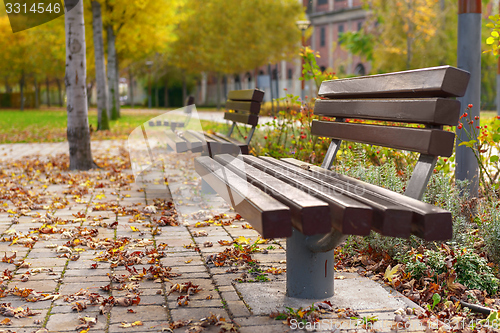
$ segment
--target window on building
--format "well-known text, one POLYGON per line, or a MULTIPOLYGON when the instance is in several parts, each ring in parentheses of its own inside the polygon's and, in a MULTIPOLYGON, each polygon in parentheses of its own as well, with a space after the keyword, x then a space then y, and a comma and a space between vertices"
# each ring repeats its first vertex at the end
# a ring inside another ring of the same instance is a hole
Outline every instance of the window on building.
POLYGON ((321 27, 320 32, 320 45, 321 47, 325 46, 326 42, 326 34, 325 27, 321 27))
POLYGON ((272 78, 273 80, 277 80, 278 78, 278 71, 277 69, 273 69, 272 72, 272 78))
POLYGON ((342 24, 341 23, 338 27, 338 42, 340 46, 341 43, 340 39, 341 37, 344 32, 344 25, 342 24))
POLYGON ((323 5, 324 5, 328 4, 328 0, 317 0, 317 4, 318 6, 323 5))
POLYGON ((357 30, 360 31, 362 27, 363 23, 364 22, 358 22, 357 25, 357 30))
POLYGON ((304 4, 304 5, 306 8, 306 13, 312 13, 312 8, 313 4, 312 2, 314 1, 310 0, 306 0, 304 4))
POLYGON ((290 81, 293 77, 293 72, 291 68, 288 69, 287 77, 290 81))

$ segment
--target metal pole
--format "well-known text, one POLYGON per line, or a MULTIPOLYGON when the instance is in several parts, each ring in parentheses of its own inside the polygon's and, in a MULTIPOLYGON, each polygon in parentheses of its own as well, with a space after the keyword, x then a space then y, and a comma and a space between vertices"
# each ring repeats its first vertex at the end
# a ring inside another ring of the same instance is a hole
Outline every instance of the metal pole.
POLYGON ((465 128, 472 136, 476 125, 479 125, 479 121, 474 118, 480 116, 480 95, 481 73, 481 0, 459 0, 458 5, 458 55, 457 60, 459 68, 469 71, 471 76, 467 90, 464 97, 458 99, 461 103, 463 111, 470 104, 474 105, 468 112, 467 120, 475 120, 471 126, 466 119, 462 119, 463 125, 462 129, 457 128, 456 132, 457 136, 456 145, 456 169, 455 176, 457 180, 470 180, 469 192, 472 197, 477 197, 478 193, 478 164, 473 152, 471 149, 465 146, 458 146, 462 142, 477 138, 469 138, 466 133, 465 128))
POLYGON ((500 59, 499 57, 497 67, 496 86, 496 93, 497 91, 496 97, 497 111, 497 115, 500 116, 500 59))
POLYGON ((275 67, 276 72, 277 76, 276 81, 276 89, 277 101, 276 99, 277 104, 276 109, 276 113, 279 114, 279 100, 280 96, 279 87, 279 77, 278 64, 276 64, 275 67))
MULTIPOLYGON (((497 71, 496 84, 497 84, 496 88, 497 92, 496 98, 497 110, 497 115, 499 115, 500 117, 500 57, 498 60, 497 71)), ((500 13, 500 0, 499 2, 499 15, 500 13)))
POLYGON ((274 116, 274 105, 273 98, 274 100, 273 91, 273 83, 272 85, 273 77, 272 72, 271 65, 272 64, 268 63, 268 72, 270 80, 270 87, 271 103, 272 111, 271 115, 274 116))

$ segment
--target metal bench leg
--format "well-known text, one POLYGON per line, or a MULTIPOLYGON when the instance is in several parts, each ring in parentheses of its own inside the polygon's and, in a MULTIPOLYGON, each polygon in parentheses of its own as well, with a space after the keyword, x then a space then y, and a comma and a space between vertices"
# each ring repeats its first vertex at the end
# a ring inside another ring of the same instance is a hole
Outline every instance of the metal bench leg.
POLYGON ((407 196, 418 200, 422 200, 423 195, 425 191, 429 180, 433 173, 437 160, 437 156, 421 154, 406 189, 405 194, 407 196))
POLYGON ((305 299, 322 299, 332 297, 334 293, 334 250, 323 252, 311 252, 308 240, 309 237, 304 235, 296 229, 293 229, 292 237, 287 238, 286 259, 287 257, 287 296, 305 299))

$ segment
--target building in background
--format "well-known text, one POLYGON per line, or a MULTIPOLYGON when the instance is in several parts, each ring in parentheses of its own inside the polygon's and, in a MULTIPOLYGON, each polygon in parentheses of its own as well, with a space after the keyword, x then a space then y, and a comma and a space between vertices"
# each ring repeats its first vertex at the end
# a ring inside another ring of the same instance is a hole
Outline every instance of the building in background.
MULTIPOLYGON (((335 72, 339 77, 368 74, 370 70, 370 64, 361 60, 359 56, 354 56, 340 46, 339 35, 347 31, 356 31, 361 29, 368 13, 362 7, 362 0, 298 0, 303 4, 312 27, 312 35, 305 43, 313 50, 319 52, 320 56, 317 62, 321 69, 335 72)), ((292 61, 285 61, 242 73, 225 77, 222 84, 220 100, 224 103, 228 91, 240 89, 251 89, 257 87, 265 91, 265 101, 285 97, 286 93, 300 96, 301 92, 301 62, 299 58, 292 61)), ((215 77, 203 75, 195 95, 196 105, 216 105, 217 88, 215 77)), ((305 88, 306 95, 312 96, 316 94, 314 83, 307 82, 305 88)))

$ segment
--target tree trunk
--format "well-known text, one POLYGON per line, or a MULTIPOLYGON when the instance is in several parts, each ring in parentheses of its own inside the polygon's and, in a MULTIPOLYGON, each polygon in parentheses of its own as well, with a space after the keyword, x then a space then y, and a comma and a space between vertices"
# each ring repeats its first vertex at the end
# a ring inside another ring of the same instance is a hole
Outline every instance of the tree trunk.
POLYGON ((105 64, 103 40, 103 35, 102 12, 101 5, 98 1, 92 0, 92 7, 94 51, 96 74, 97 105, 98 113, 98 123, 97 130, 109 130, 109 116, 107 106, 108 102, 107 95, 106 70, 105 64))
POLYGON ((131 68, 129 68, 129 99, 131 108, 135 107, 134 106, 134 90, 133 84, 134 86, 133 78, 133 74, 131 68))
POLYGON ((8 76, 5 76, 5 85, 6 93, 11 93, 12 91, 12 89, 10 85, 8 80, 8 76))
POLYGON ((49 79, 50 78, 46 77, 46 92, 47 102, 47 106, 49 107, 51 106, 50 97, 50 86, 49 79))
POLYGON ((35 101, 35 109, 38 109, 39 105, 39 89, 38 82, 35 76, 34 77, 34 83, 35 101))
POLYGON ((155 108, 159 108, 159 94, 158 83, 158 79, 159 78, 155 77, 155 108))
POLYGON ((183 103, 185 103, 187 98, 187 91, 186 74, 184 70, 182 72, 182 91, 183 103))
MULTIPOLYGON (((120 76, 119 67, 119 59, 117 54, 115 63, 116 69, 116 78, 115 87, 116 85, 115 94, 115 98, 117 102, 117 106, 116 104, 118 117, 119 119, 121 116, 121 104, 120 100, 119 83, 120 76)), ((115 36, 115 40, 116 42, 116 38, 115 36)))
MULTIPOLYGON (((410 18, 409 18, 407 22, 408 26, 407 41, 407 55, 406 68, 408 71, 411 67, 412 60, 412 56, 413 36, 413 24, 410 18)), ((411 15, 415 14, 411 11, 413 11, 412 0, 408 1, 408 11, 411 15)))
POLYGON ((59 106, 62 107, 63 107, 63 102, 62 91, 62 87, 61 82, 59 78, 58 77, 56 81, 58 88, 58 96, 59 106))
POLYGON ((25 76, 24 71, 23 69, 20 83, 20 110, 23 111, 24 111, 24 90, 25 76))
POLYGON ((217 73, 217 83, 216 88, 217 86, 216 98, 216 102, 217 110, 220 110, 221 106, 220 102, 221 88, 221 74, 219 73, 217 73))
POLYGON ((67 137, 69 146, 70 170, 88 170, 94 167, 90 144, 90 135, 88 119, 88 109, 86 91, 86 55, 84 14, 83 1, 75 0, 65 0, 66 9, 65 20, 66 52, 66 72, 65 79, 67 99, 67 113, 68 117, 67 126, 67 137), (71 11, 67 9, 75 6, 71 11))
POLYGON ((107 28, 108 56, 108 69, 107 67, 108 75, 108 91, 109 105, 111 117, 112 120, 117 120, 119 117, 119 100, 117 100, 118 85, 117 84, 117 66, 116 64, 117 60, 116 56, 115 39, 115 34, 111 25, 108 25, 107 28))
POLYGON ((165 108, 168 108, 169 104, 168 89, 168 72, 167 75, 165 77, 165 97, 164 95, 165 99, 165 108))

